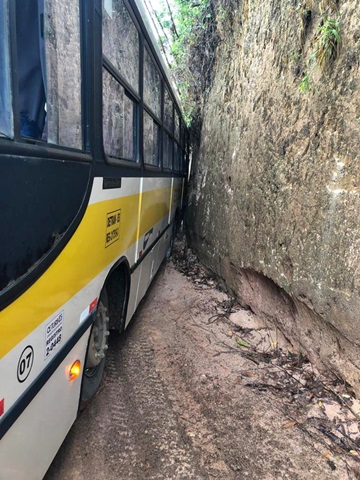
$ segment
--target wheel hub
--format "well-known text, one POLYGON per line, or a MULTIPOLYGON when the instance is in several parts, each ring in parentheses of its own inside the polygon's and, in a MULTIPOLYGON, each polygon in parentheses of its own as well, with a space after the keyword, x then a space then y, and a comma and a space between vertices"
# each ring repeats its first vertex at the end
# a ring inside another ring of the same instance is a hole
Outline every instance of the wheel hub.
POLYGON ((87 374, 91 374, 91 370, 97 367, 105 356, 106 350, 108 349, 109 325, 109 318, 107 315, 107 309, 101 301, 99 304, 94 324, 92 328, 90 339, 88 352, 86 366, 85 366, 87 374))

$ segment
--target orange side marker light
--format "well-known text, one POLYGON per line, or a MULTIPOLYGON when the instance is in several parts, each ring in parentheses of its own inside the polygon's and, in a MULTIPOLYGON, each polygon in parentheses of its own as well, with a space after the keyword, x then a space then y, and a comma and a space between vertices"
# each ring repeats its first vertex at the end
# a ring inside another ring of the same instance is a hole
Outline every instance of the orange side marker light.
POLYGON ((69 371, 69 381, 73 381, 80 375, 81 371, 81 362, 78 360, 76 360, 71 367, 69 371))

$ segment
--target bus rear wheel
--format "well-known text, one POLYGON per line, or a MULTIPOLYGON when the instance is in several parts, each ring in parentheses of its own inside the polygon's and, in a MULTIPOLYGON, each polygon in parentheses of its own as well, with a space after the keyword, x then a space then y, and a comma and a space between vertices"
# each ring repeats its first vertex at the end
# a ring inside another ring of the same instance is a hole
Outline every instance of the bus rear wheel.
POLYGON ((104 289, 100 297, 96 315, 91 331, 89 341, 82 383, 81 403, 79 408, 83 409, 94 396, 98 390, 101 384, 104 372, 106 352, 108 348, 109 328, 108 306, 108 302, 106 290, 104 289))

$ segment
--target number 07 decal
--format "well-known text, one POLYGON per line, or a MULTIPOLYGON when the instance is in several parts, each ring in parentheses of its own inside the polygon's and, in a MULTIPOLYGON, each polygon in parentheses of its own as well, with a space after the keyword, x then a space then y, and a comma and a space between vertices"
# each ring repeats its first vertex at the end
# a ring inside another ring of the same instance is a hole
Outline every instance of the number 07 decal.
POLYGON ((32 368, 34 359, 34 352, 33 348, 29 344, 23 351, 21 355, 18 363, 17 372, 17 378, 20 383, 23 383, 28 377, 32 368))

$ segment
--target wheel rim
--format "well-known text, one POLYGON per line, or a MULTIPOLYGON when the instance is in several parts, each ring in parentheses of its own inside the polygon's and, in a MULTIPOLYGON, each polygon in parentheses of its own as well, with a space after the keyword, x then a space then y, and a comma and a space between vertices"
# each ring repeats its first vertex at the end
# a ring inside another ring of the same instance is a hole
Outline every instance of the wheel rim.
POLYGON ((85 375, 89 377, 93 376, 102 360, 104 359, 108 348, 109 326, 109 318, 107 315, 107 309, 101 300, 97 310, 96 318, 91 331, 87 359, 85 367, 85 375))

